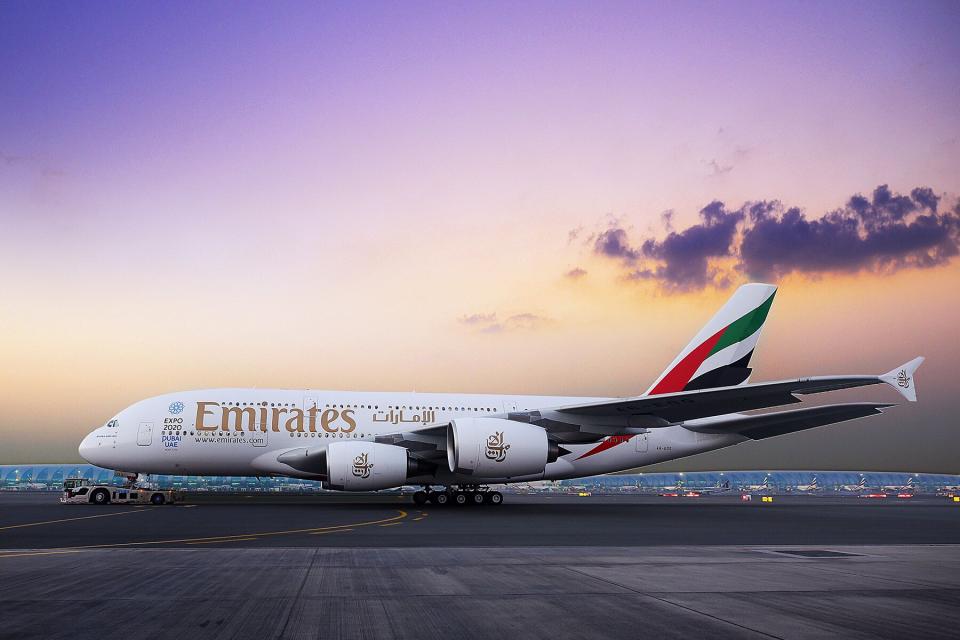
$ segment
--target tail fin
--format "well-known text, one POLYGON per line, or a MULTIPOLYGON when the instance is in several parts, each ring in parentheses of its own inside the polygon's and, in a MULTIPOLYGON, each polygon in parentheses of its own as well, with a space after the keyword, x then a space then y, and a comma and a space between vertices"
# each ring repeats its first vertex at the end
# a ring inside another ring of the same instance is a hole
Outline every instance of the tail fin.
POLYGON ((650 395, 737 385, 747 381, 752 371, 748 366, 777 289, 775 285, 752 283, 741 286, 721 309, 712 318, 660 376, 646 393, 650 395))

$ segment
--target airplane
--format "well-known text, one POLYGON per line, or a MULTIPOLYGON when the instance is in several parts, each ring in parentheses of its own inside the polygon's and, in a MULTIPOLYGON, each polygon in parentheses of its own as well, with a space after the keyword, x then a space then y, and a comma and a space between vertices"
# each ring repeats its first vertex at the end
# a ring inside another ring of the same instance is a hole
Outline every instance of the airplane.
POLYGON ((805 485, 803 484, 797 485, 793 490, 800 493, 814 493, 818 492, 822 489, 819 485, 817 476, 814 476, 811 483, 805 485))
POLYGON ((836 491, 850 493, 861 493, 868 490, 866 476, 861 475, 859 482, 853 485, 839 485, 836 491))
POLYGON ((910 476, 906 484, 904 485, 889 485, 881 486, 880 490, 885 493, 894 493, 899 494, 910 493, 914 493, 917 488, 915 484, 915 476, 910 476))
POLYGON ((760 493, 773 491, 775 487, 772 483, 771 478, 771 474, 767 473, 760 484, 756 485, 744 485, 740 487, 740 491, 746 493, 760 493))
POLYGON ((79 445, 80 455, 92 464, 133 474, 280 476, 320 480, 326 488, 341 491, 374 491, 409 485, 423 487, 412 496, 415 504, 501 504, 503 496, 489 486, 509 483, 577 478, 630 469, 726 447, 882 413, 891 403, 863 402, 809 406, 758 415, 745 412, 800 403, 802 396, 877 384, 888 384, 910 402, 916 401, 914 374, 924 359, 919 357, 882 375, 834 375, 751 383, 750 361, 777 290, 775 285, 752 283, 741 286, 643 394, 629 397, 578 397, 223 388, 168 393, 134 403, 88 434, 79 445))
POLYGON ((936 487, 935 495, 942 496, 953 497, 960 494, 960 485, 941 485, 936 487))
POLYGON ((730 490, 730 480, 724 480, 722 481, 718 479, 715 485, 708 487, 694 489, 698 494, 705 495, 726 492, 730 490))

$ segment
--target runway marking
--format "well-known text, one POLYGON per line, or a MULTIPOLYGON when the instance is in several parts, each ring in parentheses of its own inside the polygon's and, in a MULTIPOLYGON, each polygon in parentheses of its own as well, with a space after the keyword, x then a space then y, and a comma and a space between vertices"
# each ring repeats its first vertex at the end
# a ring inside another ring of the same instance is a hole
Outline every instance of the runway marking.
POLYGON ((401 522, 393 522, 389 523, 383 524, 378 525, 381 527, 385 527, 394 526, 402 524, 401 522))
POLYGON ((45 521, 4 526, 0 528, 0 530, 5 530, 19 528, 36 526, 80 520, 107 517, 133 513, 138 513, 143 512, 146 510, 142 508, 137 510, 108 513, 86 516, 45 521))
POLYGON ((425 516, 420 516, 412 519, 414 520, 412 521, 419 521, 423 519, 424 517, 425 516))
POLYGON ((229 540, 219 540, 201 541, 189 542, 188 544, 194 545, 205 544, 213 544, 227 542, 235 542, 257 540, 257 538, 253 537, 248 537, 246 538, 236 538, 229 540))
POLYGON ((401 520, 409 516, 406 511, 397 509, 398 515, 377 520, 328 526, 257 533, 250 533, 231 535, 151 541, 112 543, 56 548, 49 550, 49 553, 94 549, 113 548, 181 543, 191 544, 208 541, 212 543, 219 542, 228 542, 244 540, 255 540, 264 537, 305 533, 341 531, 348 528, 377 525, 401 520))
POLYGON ((333 533, 337 533, 348 532, 353 531, 353 528, 349 528, 345 529, 340 529, 332 531, 320 531, 309 534, 310 535, 324 535, 333 533))
POLYGON ((76 550, 57 550, 53 551, 27 552, 0 553, 0 558, 29 556, 63 554, 82 553, 82 551, 76 550))

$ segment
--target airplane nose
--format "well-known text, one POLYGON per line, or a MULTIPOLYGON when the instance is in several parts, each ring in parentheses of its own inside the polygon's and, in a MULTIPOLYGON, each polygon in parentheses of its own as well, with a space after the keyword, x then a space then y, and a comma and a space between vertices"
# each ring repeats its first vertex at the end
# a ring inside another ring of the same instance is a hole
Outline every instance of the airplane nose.
POLYGON ((80 456, 89 463, 96 464, 92 458, 93 453, 96 449, 96 444, 94 441, 94 433, 92 432, 84 437, 79 446, 78 449, 80 456))

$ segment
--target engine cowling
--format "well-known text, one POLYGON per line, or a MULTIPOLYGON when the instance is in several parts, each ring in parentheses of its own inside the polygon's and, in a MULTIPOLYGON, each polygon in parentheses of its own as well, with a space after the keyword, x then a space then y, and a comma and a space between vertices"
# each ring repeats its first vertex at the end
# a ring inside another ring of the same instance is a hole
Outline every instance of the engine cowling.
POLYGON ((557 444, 548 440, 546 431, 539 426, 516 422, 500 418, 469 418, 453 420, 447 427, 447 455, 450 472, 466 475, 472 475, 483 478, 508 478, 542 474, 547 463, 556 460, 559 454, 559 448, 557 444))
POLYGON ((326 463, 330 487, 337 490, 358 491, 384 489, 400 486, 411 476, 422 473, 419 462, 410 458, 407 449, 398 446, 372 442, 331 442, 326 451, 326 463))

